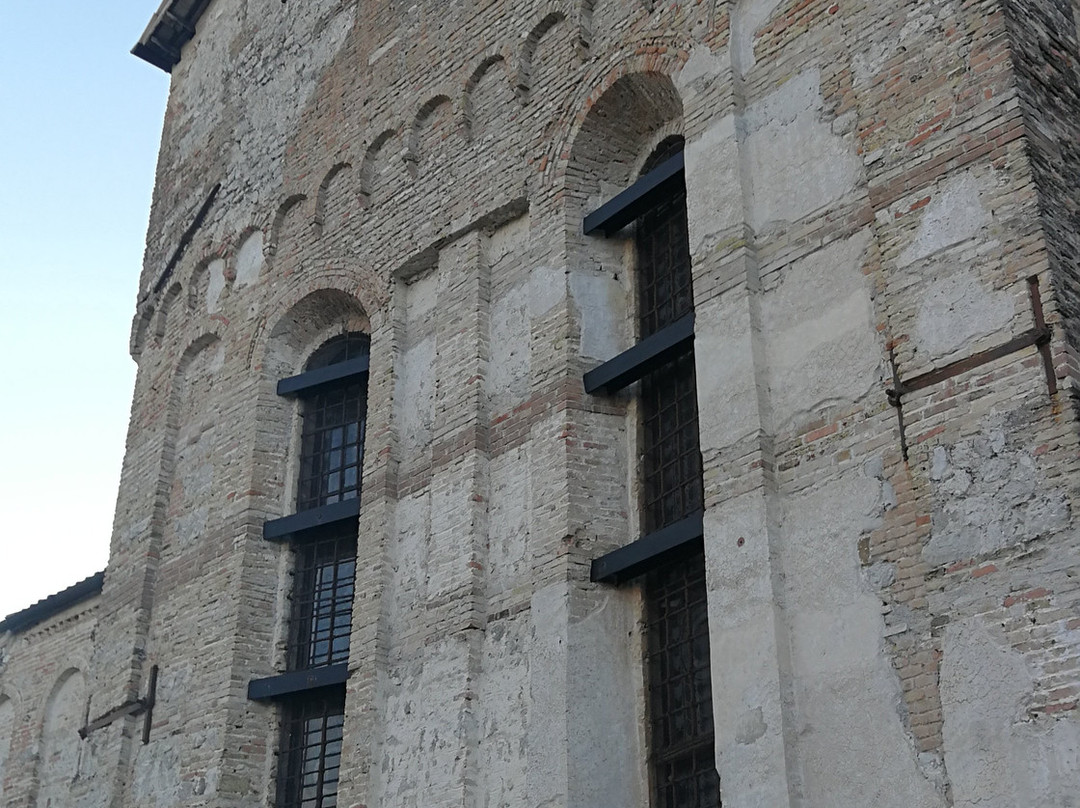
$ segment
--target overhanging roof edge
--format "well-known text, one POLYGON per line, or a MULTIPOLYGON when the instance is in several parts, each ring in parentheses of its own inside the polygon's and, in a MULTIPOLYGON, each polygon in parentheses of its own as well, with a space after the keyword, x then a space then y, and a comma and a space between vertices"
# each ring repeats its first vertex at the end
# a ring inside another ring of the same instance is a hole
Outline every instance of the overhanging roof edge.
POLYGON ((167 72, 180 61, 182 48, 194 35, 196 25, 209 4, 211 0, 163 0, 161 5, 153 16, 139 40, 131 51, 134 55, 167 72))

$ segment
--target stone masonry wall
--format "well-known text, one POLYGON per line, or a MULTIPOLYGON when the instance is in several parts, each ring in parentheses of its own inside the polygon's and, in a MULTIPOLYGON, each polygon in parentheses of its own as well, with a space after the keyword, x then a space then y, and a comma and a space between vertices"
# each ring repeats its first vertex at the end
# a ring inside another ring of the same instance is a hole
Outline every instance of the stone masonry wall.
MULTIPOLYGON (((1080 640, 1077 433, 1073 391, 1075 216, 1071 197, 1075 29, 1065 0, 838 0, 456 0, 452 2, 213 0, 174 70, 131 344, 139 369, 109 568, 84 671, 88 713, 97 716, 145 693, 152 665, 161 670, 149 743, 135 718, 119 719, 83 742, 72 792, 81 807, 273 805, 277 708, 245 698, 248 680, 280 671, 292 568, 288 548, 261 540, 262 523, 294 509, 299 408, 274 392, 329 336, 362 329, 373 339, 340 805, 643 807, 649 803, 640 587, 591 584, 589 562, 639 535, 636 395, 586 396, 580 376, 636 341, 632 231, 606 238, 581 235, 581 217, 627 185, 665 136, 683 134, 693 272, 717 765, 725 806, 1073 806, 1080 751, 1080 640), (957 367, 1033 330, 1036 289, 1051 340, 957 367), (175 263, 176 245, 208 198, 207 216, 175 263), (935 370, 946 377, 891 397, 887 391, 935 370)), ((7 685, 22 675, 0 671, 0 747, 26 710, 7 685)), ((20 773, 3 781, 29 802, 32 788, 20 773)), ((46 753, 66 762, 63 742, 46 753)))
POLYGON ((90 777, 86 764, 87 749, 77 732, 87 723, 89 701, 88 680, 89 662, 98 615, 97 600, 90 598, 20 632, 0 634, 0 805, 42 808, 72 804, 72 800, 95 800, 104 785, 90 777))

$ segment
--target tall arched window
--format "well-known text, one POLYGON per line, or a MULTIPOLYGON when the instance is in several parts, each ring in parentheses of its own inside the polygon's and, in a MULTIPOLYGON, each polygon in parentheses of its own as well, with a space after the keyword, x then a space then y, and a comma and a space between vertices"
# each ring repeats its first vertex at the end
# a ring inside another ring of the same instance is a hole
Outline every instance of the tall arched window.
POLYGON ((587 392, 612 392, 640 380, 641 447, 642 471, 640 510, 643 537, 593 562, 593 580, 615 583, 636 578, 643 581, 647 651, 646 676, 650 766, 654 808, 716 808, 720 803, 719 780, 715 766, 706 581, 702 540, 703 490, 693 345, 694 305, 682 153, 683 139, 676 136, 663 140, 648 159, 636 183, 585 219, 585 233, 601 231, 610 234, 633 221, 635 225, 639 343, 585 376, 587 392))
POLYGON ((357 522, 361 497, 370 338, 364 333, 349 333, 330 340, 313 353, 301 375, 281 380, 278 394, 300 397, 302 419, 296 511, 291 515, 265 523, 264 538, 289 541, 294 561, 285 673, 251 682, 248 696, 257 699, 276 699, 282 703, 282 725, 278 767, 277 808, 330 808, 336 805, 344 715, 344 703, 356 564, 357 522))

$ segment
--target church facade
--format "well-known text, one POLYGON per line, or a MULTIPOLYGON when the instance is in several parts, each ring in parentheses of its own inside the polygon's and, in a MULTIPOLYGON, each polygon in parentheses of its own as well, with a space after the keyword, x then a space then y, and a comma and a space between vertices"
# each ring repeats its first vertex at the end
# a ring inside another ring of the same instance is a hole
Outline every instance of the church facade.
POLYGON ((108 569, 0 623, 0 804, 12 806, 350 808, 433 806, 568 808, 1071 806, 1080 805, 1080 535, 1072 516, 1080 502, 1080 249, 1080 72, 1076 14, 1069 0, 686 0, 311 0, 164 0, 133 52, 172 78, 130 345, 139 367, 108 569))

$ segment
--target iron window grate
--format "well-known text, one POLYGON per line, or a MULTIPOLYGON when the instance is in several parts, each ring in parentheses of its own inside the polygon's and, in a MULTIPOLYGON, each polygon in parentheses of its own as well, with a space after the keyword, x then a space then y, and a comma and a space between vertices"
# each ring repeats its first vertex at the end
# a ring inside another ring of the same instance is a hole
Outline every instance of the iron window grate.
POLYGON ((719 780, 715 768, 706 580, 703 556, 699 553, 651 571, 646 577, 648 674, 651 755, 657 808, 715 808, 720 805, 719 780))
POLYGON ((352 523, 324 528, 309 540, 294 547, 295 565, 288 652, 289 670, 301 670, 348 661, 356 562, 356 531, 352 523))
POLYGON ((286 705, 282 731, 281 760, 279 765, 278 808, 336 808, 342 746, 344 715, 344 691, 339 688, 327 689, 323 692, 306 695, 286 705))

